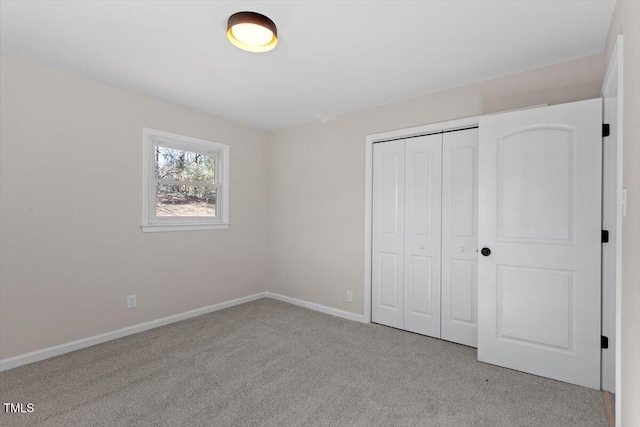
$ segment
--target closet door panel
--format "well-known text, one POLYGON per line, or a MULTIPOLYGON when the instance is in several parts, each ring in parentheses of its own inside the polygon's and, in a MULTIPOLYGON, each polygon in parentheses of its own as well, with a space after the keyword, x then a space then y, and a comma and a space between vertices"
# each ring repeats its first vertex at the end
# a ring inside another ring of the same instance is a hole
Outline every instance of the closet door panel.
POLYGON ((404 278, 404 221, 405 217, 404 182, 404 154, 405 144, 403 140, 374 144, 373 151, 373 245, 372 280, 372 321, 378 323, 398 328, 403 328, 404 278))
POLYGON ((404 277, 404 330, 440 338, 440 305, 441 233, 440 229, 441 219, 441 156, 442 134, 407 139, 405 149, 405 233, 404 252, 405 256, 404 277))
POLYGON ((477 193, 478 129, 467 130, 445 133, 443 137, 442 230, 442 321, 441 330, 443 339, 471 346, 477 347, 477 209, 478 202, 477 193))

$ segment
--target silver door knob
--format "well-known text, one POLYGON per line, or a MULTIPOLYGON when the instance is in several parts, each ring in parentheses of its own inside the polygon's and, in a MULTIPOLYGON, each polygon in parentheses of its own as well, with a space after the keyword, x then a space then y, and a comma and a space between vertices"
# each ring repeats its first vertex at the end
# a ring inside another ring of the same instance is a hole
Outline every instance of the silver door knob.
POLYGON ((424 245, 420 244, 422 245, 419 245, 419 249, 424 249, 424 245))
POLYGON ((465 250, 465 248, 463 247, 459 247, 459 251, 462 252, 466 251, 465 250))

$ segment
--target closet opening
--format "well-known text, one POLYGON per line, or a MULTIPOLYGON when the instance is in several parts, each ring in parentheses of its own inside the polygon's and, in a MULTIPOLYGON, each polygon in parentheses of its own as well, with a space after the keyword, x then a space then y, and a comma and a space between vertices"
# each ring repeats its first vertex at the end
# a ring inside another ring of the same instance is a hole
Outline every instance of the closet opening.
POLYGON ((399 140, 407 140, 469 129, 477 129, 479 125, 479 116, 470 117, 403 129, 394 130, 366 136, 365 141, 365 228, 364 232, 365 236, 364 283, 363 282, 364 322, 372 322, 372 300, 371 295, 372 273, 372 219, 373 197, 372 191, 373 187, 373 156, 374 146, 381 146, 383 142, 391 142, 399 140))
POLYGON ((372 260, 372 322, 470 346, 477 347, 477 276, 478 136, 478 126, 466 126, 453 129, 442 129, 379 141, 373 148, 372 260))

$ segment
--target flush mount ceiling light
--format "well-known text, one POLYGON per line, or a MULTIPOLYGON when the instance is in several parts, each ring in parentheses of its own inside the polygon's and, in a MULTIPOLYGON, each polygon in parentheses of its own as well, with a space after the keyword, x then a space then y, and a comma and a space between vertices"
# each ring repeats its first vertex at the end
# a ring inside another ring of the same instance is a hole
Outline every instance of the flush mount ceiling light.
POLYGON ((278 41, 277 36, 277 29, 275 23, 267 17, 259 13, 243 11, 236 13, 229 17, 228 22, 227 36, 230 42, 235 46, 241 49, 252 52, 266 52, 272 50, 276 45, 278 41))

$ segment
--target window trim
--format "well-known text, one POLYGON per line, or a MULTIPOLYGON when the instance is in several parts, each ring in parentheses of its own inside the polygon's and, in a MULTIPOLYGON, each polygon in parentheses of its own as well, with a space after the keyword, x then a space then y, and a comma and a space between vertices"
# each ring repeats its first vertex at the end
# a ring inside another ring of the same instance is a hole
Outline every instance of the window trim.
POLYGON ((143 127, 143 203, 141 228, 143 232, 161 232, 199 230, 228 229, 230 225, 229 216, 229 163, 230 147, 224 144, 143 127), (155 169, 155 157, 153 153, 155 145, 205 154, 212 154, 216 156, 216 168, 215 183, 211 184, 199 183, 193 183, 194 185, 211 186, 217 188, 216 217, 209 219, 194 217, 174 217, 164 218, 155 216, 156 179, 153 174, 155 169))

